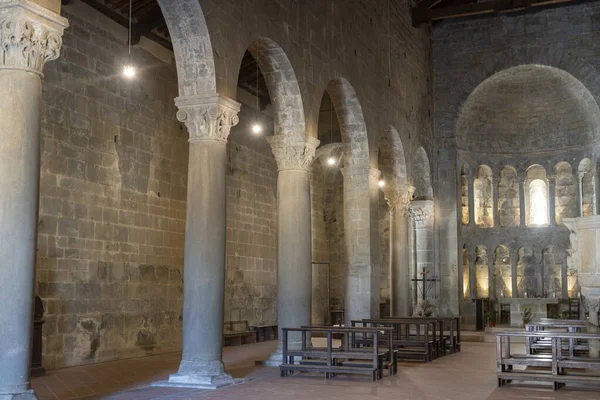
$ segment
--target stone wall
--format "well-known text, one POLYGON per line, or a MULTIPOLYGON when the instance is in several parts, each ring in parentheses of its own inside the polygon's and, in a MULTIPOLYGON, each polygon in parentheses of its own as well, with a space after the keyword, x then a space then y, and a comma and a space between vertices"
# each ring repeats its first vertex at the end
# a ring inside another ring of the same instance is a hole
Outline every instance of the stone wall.
POLYGON ((97 24, 97 14, 74 16, 66 6, 63 12, 70 24, 63 37, 64 43, 61 57, 46 67, 43 90, 40 203, 37 267, 37 293, 44 301, 46 321, 43 327, 44 367, 51 368, 178 350, 181 340, 182 277, 188 149, 186 130, 176 120, 173 99, 178 94, 174 67, 160 62, 142 50, 133 49, 136 64, 145 66, 134 81, 124 81, 114 75, 121 69, 120 55, 125 47, 125 37, 112 34, 113 25, 97 24))
MULTIPOLYGON (((228 166, 226 183, 227 197, 227 212, 226 275, 224 321, 246 320, 251 325, 275 324, 277 320, 277 282, 276 259, 277 217, 276 188, 277 176, 276 162, 263 136, 251 136, 248 122, 254 120, 254 113, 246 108, 240 112, 240 124, 233 128, 228 141, 228 166)), ((272 131, 272 124, 264 123, 270 128, 265 128, 265 132, 272 131)))

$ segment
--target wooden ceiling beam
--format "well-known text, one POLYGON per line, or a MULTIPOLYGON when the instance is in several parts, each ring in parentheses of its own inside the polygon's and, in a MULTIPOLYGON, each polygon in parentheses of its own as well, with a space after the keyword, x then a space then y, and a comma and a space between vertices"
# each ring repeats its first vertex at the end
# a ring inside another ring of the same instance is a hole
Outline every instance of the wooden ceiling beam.
POLYGON ((419 4, 412 9, 413 26, 417 27, 430 21, 485 14, 514 12, 524 10, 530 8, 574 2, 577 0, 494 0, 490 1, 453 6, 425 9, 420 8, 419 4))

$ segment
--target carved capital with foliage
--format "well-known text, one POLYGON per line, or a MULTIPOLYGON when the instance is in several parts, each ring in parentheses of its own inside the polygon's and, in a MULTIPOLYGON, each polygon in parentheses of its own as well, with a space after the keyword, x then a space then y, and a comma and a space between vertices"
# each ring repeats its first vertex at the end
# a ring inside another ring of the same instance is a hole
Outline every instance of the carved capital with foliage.
POLYGON ((23 70, 41 75, 44 66, 47 61, 53 60, 59 57, 62 44, 62 34, 68 23, 66 19, 35 3, 25 0, 0 0, 0 69, 18 69, 23 70))
POLYGON ((316 149, 320 142, 319 140, 311 136, 300 137, 295 135, 274 135, 276 136, 266 137, 276 161, 279 171, 288 170, 309 170, 315 156, 316 149))
POLYGON ((391 179, 383 188, 384 194, 389 207, 392 213, 396 214, 399 213, 407 213, 415 191, 415 187, 405 182, 400 182, 395 179, 391 179))
POLYGON ((190 143, 208 140, 212 140, 226 142, 232 127, 238 124, 239 120, 238 114, 240 109, 240 103, 221 95, 215 94, 207 96, 191 96, 179 97, 175 99, 175 103, 179 110, 177 113, 177 119, 185 124, 188 130, 190 143))

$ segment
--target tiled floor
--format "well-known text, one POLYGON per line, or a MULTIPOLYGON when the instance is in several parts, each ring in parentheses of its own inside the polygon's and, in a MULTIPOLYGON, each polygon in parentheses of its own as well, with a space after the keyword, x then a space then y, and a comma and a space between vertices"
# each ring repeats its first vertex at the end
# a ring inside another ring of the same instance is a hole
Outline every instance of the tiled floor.
POLYGON ((495 345, 491 343, 463 343, 463 352, 447 356, 427 364, 401 364, 398 375, 374 383, 365 377, 349 377, 339 376, 329 381, 317 376, 295 376, 279 379, 278 368, 254 367, 254 360, 263 359, 274 349, 275 341, 257 344, 225 348, 224 357, 228 371, 235 377, 251 377, 250 382, 214 391, 149 387, 149 383, 167 378, 169 374, 176 371, 180 360, 180 354, 173 354, 135 359, 50 371, 47 376, 33 379, 32 384, 40 400, 69 399, 158 399, 162 400, 205 399, 228 400, 236 399, 253 400, 294 399, 361 400, 367 399, 424 400, 529 400, 535 399, 554 400, 596 400, 600 398, 600 391, 562 389, 556 392, 543 388, 511 387, 497 388, 495 373, 495 345))

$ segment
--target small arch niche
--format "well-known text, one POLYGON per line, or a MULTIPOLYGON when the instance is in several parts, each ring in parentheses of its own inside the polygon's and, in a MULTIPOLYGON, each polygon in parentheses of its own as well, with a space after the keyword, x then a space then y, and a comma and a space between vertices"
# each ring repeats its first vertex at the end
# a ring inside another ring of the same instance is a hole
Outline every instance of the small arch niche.
POLYGON ((517 254, 517 262, 516 266, 517 278, 517 297, 522 298, 528 298, 537 297, 539 292, 538 287, 540 286, 540 282, 538 282, 538 275, 539 275, 534 253, 531 247, 527 245, 520 247, 517 254))
POLYGON ((581 186, 581 208, 582 216, 591 216, 597 214, 596 205, 597 188, 595 186, 595 180, 596 168, 594 168, 591 160, 586 158, 581 161, 578 168, 579 178, 579 183, 581 186))
POLYGON ((495 292, 497 298, 512 297, 512 274, 510 248, 504 245, 500 245, 495 249, 494 256, 494 262, 493 266, 494 270, 495 292))
POLYGON ((520 225, 520 211, 519 184, 516 168, 509 166, 505 166, 500 172, 498 186, 498 215, 500 227, 515 227, 520 225))
POLYGON ((461 169, 461 219, 463 225, 468 225, 470 221, 469 220, 469 185, 470 171, 470 167, 466 162, 461 169))
POLYGON ((480 227, 488 228, 493 226, 493 187, 492 172, 491 168, 485 165, 482 165, 478 167, 474 181, 474 210, 475 224, 480 227))
POLYGON ((485 246, 480 245, 476 247, 475 253, 474 270, 475 268, 476 298, 489 298, 489 274, 488 257, 487 250, 485 246))
POLYGON ((554 171, 556 181, 555 190, 555 215, 556 223, 561 224, 564 218, 571 218, 576 216, 577 206, 577 183, 571 165, 567 162, 560 162, 555 166, 554 171))
POLYGON ((534 165, 527 170, 526 185, 526 218, 528 226, 547 226, 549 223, 548 200, 548 187, 546 171, 541 165, 534 165))

